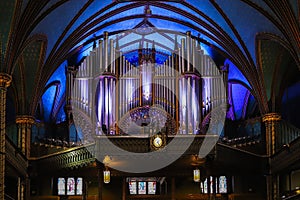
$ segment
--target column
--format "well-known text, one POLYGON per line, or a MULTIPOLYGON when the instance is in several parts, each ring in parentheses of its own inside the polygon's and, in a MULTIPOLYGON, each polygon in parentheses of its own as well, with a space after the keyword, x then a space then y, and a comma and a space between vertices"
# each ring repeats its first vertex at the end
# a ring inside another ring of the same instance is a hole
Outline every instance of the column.
POLYGON ((173 49, 175 49, 175 54, 174 52, 173 57, 174 61, 173 62, 175 74, 175 100, 174 98, 175 104, 175 115, 176 127, 176 131, 179 131, 179 98, 179 65, 179 59, 177 43, 177 38, 176 36, 175 46, 177 46, 173 49))
POLYGON ((126 200, 126 188, 127 190, 126 183, 126 178, 123 178, 122 181, 122 200, 126 200))
POLYGON ((175 200, 176 198, 176 186, 175 183, 176 185, 175 178, 176 177, 172 177, 171 180, 171 200, 175 200))
POLYGON ((6 119, 6 96, 7 88, 8 88, 10 84, 12 79, 10 75, 5 73, 0 73, 0 200, 4 200, 5 190, 5 186, 4 188, 5 182, 5 141, 6 133, 5 129, 6 125, 5 123, 6 119))
POLYGON ((266 131, 266 154, 269 156, 273 155, 275 153, 276 149, 276 128, 278 124, 278 123, 281 119, 281 118, 280 114, 276 113, 268 113, 263 116, 262 121, 263 122, 265 123, 266 131))
POLYGON ((102 168, 98 166, 98 200, 102 200, 103 199, 102 197, 103 183, 103 169, 100 169, 102 168))
POLYGON ((279 192, 279 175, 275 174, 277 175, 273 175, 272 177, 272 181, 273 193, 272 191, 273 195, 273 199, 280 199, 279 192))
POLYGON ((68 66, 66 70, 66 78, 67 76, 66 84, 66 104, 64 108, 65 112, 67 116, 68 128, 68 135, 64 135, 67 136, 67 141, 70 141, 70 127, 72 123, 73 125, 72 111, 73 97, 75 101, 76 101, 74 93, 76 92, 75 84, 74 82, 76 75, 76 67, 72 66, 68 66))
MULTIPOLYGON (((222 99, 222 103, 224 103, 228 104, 228 80, 229 68, 228 70, 229 66, 227 65, 223 66, 222 65, 221 70, 223 78, 223 82, 225 91, 225 95, 224 92, 221 97, 222 99), (224 94, 225 96, 225 97, 223 96, 224 94), (223 99, 224 97, 225 99, 223 99), (223 101, 225 100, 225 102, 223 101)), ((229 109, 229 105, 227 105, 228 107, 229 109)))
POLYGON ((17 200, 24 200, 24 185, 23 185, 21 177, 18 177, 18 183, 17 181, 18 186, 17 184, 18 190, 17 200))
MULTIPOLYGON (((280 114, 276 113, 268 113, 263 116, 262 121, 265 125, 266 129, 265 134, 266 132, 266 142, 265 140, 266 146, 266 153, 268 157, 269 155, 269 166, 271 166, 270 158, 274 153, 275 155, 276 148, 275 143, 276 145, 276 128, 281 118, 280 114)), ((278 197, 278 177, 276 174, 272 174, 271 169, 270 167, 268 176, 266 177, 267 189, 267 200, 277 199, 278 197)))
POLYGON ((18 129, 18 146, 21 150, 22 153, 28 158, 30 157, 30 153, 31 135, 31 128, 35 121, 33 117, 31 116, 26 115, 16 116, 16 122, 18 129))
POLYGON ((104 198, 102 198, 103 182, 103 168, 100 163, 97 162, 98 178, 98 200, 102 200, 104 198))
MULTIPOLYGON (((122 58, 121 55, 119 47, 119 40, 117 35, 116 43, 115 60, 115 74, 116 78, 115 83, 115 120, 116 124, 115 131, 116 133, 114 134, 118 135, 120 133, 118 123, 119 123, 120 105, 120 94, 119 96, 120 88, 120 76, 121 58, 122 58)), ((121 75, 122 77, 122 74, 121 75)))

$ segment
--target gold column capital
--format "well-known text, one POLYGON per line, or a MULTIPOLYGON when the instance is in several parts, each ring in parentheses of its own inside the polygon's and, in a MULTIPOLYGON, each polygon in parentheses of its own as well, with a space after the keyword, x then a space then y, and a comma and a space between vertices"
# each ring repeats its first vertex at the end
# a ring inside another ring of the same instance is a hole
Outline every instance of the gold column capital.
POLYGON ((6 73, 1 73, 0 71, 0 88, 6 88, 10 86, 12 79, 11 75, 10 75, 6 73))
POLYGON ((20 116, 16 116, 16 123, 19 124, 34 124, 35 120, 35 118, 31 116, 27 115, 18 115, 20 116))
POLYGON ((269 113, 265 114, 262 118, 263 123, 264 122, 279 121, 281 120, 281 115, 278 113, 269 113))
POLYGON ((74 66, 67 66, 67 72, 71 74, 76 74, 76 67, 74 66))
POLYGON ((226 73, 228 73, 228 65, 223 65, 225 66, 220 66, 221 72, 226 73))

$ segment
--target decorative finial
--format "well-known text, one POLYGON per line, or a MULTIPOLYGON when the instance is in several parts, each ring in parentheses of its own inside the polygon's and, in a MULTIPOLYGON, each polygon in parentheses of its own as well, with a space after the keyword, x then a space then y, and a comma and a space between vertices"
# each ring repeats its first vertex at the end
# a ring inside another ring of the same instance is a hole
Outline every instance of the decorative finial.
POLYGON ((145 5, 144 14, 148 17, 152 15, 152 12, 149 5, 145 5))

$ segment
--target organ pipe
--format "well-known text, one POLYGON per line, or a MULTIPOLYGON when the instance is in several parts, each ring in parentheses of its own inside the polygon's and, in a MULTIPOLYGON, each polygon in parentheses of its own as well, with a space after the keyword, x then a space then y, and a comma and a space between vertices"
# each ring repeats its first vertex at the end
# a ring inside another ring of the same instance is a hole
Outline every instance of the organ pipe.
MULTIPOLYGON (((139 107, 150 106, 154 104, 159 104, 176 122, 175 130, 181 130, 181 133, 188 134, 192 134, 196 133, 203 118, 214 108, 222 103, 226 102, 227 79, 226 70, 220 71, 209 56, 205 55, 198 42, 191 38, 191 32, 187 32, 185 37, 180 38, 180 45, 177 44, 177 35, 175 39, 174 51, 162 65, 155 65, 155 56, 156 50, 153 42, 152 48, 143 49, 144 44, 140 41, 138 53, 138 62, 139 66, 135 66, 127 60, 119 48, 119 40, 109 39, 108 32, 104 32, 103 39, 98 41, 98 46, 90 52, 89 56, 78 67, 77 74, 73 81, 74 87, 71 97, 73 101, 72 105, 83 110, 86 115, 91 118, 92 123, 101 125, 101 127, 105 125, 109 133, 115 131, 115 134, 119 134, 118 126, 116 126, 124 115, 139 107), (97 101, 98 103, 95 107, 95 91, 97 87, 97 101), (94 112, 97 106, 98 110, 94 112)), ((72 85, 71 76, 68 76, 68 85, 72 85)))

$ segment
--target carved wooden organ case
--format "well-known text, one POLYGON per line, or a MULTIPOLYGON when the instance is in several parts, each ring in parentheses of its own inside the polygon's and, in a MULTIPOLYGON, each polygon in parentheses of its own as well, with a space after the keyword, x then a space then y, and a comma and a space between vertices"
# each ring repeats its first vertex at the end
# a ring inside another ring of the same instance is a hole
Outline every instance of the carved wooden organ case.
POLYGON ((118 39, 109 39, 107 31, 103 38, 78 67, 75 76, 68 76, 68 81, 72 87, 71 92, 72 112, 76 118, 75 123, 85 132, 87 140, 91 139, 94 134, 99 135, 103 134, 116 135, 151 135, 161 132, 167 134, 199 134, 203 130, 204 122, 212 109, 226 102, 226 79, 222 79, 226 71, 220 70, 209 56, 205 55, 197 40, 191 38, 189 32, 179 40, 175 40, 174 51, 169 54, 167 60, 162 64, 156 64, 156 56, 159 52, 155 47, 154 43, 145 46, 141 41, 137 51, 138 65, 134 65, 128 61, 123 53, 119 48, 118 39))

